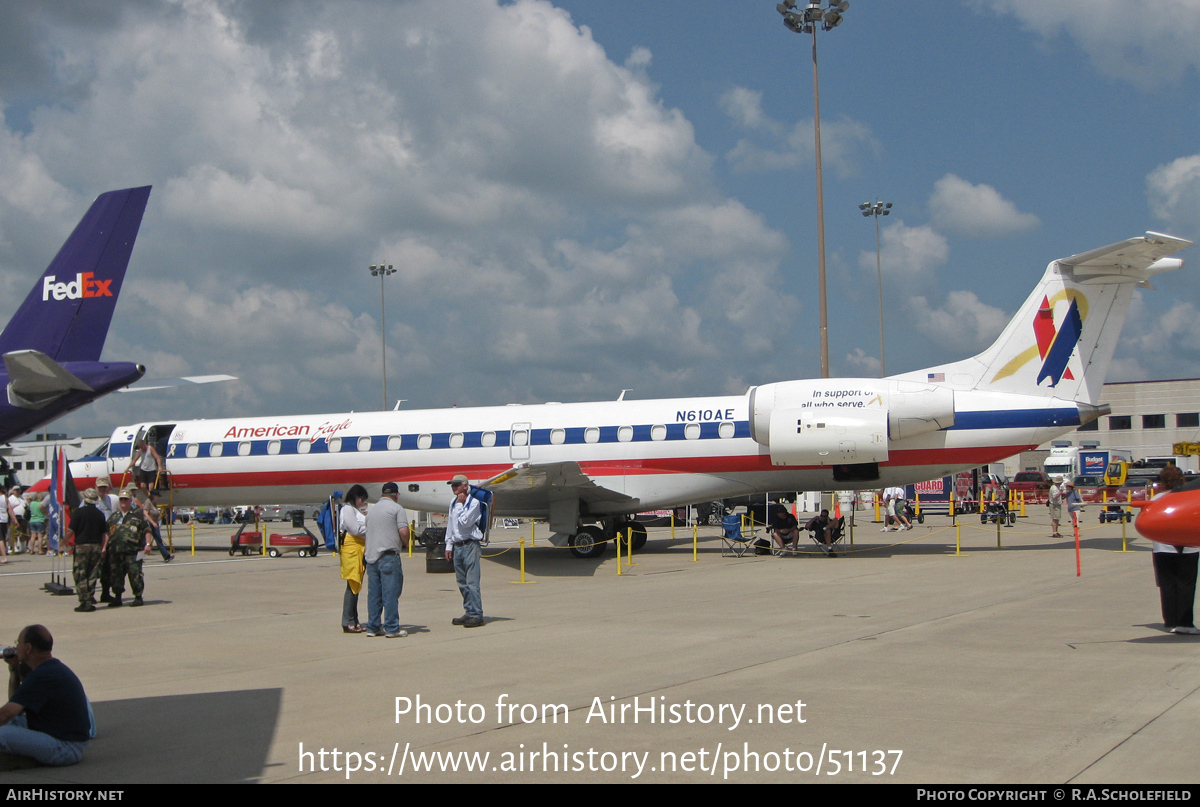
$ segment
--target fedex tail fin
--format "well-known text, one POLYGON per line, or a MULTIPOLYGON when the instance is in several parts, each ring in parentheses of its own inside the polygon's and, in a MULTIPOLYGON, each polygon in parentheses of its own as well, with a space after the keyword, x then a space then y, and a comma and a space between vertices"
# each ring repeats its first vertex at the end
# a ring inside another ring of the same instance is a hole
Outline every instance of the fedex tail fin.
POLYGON ((1150 288, 1150 276, 1182 267, 1183 260, 1166 257, 1190 245, 1190 241, 1152 232, 1142 236, 1051 262, 1038 285, 990 348, 970 359, 903 376, 924 381, 933 379, 980 390, 1036 395, 1096 404, 1128 310, 1134 287, 1150 288))
POLYGON ((117 299, 151 188, 145 186, 104 193, 97 198, 62 247, 42 277, 0 335, 0 355, 22 350, 36 350, 57 362, 98 361, 105 341, 117 299))

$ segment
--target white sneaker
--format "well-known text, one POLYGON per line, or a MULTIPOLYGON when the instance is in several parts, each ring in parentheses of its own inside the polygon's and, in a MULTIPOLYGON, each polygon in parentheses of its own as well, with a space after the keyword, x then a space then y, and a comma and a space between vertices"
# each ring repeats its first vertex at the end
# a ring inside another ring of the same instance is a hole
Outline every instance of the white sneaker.
POLYGON ((401 629, 400 631, 385 634, 385 638, 402 638, 408 636, 408 631, 401 629))
POLYGON ((1185 635, 1200 635, 1200 629, 1188 626, 1179 626, 1171 630, 1173 633, 1185 635))

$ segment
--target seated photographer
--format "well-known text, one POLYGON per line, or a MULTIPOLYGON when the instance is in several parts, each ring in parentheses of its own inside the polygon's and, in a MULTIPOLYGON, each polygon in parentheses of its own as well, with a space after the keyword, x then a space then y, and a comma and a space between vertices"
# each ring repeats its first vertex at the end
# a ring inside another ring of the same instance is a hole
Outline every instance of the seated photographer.
POLYGON ((12 681, 18 680, 20 665, 28 666, 29 671, 14 689, 10 686, 10 700, 0 708, 0 752, 30 757, 43 765, 64 766, 78 763, 92 734, 92 726, 87 699, 80 681, 66 665, 52 656, 53 637, 43 625, 30 625, 21 631, 14 648, 6 649, 4 656, 10 667, 12 681))

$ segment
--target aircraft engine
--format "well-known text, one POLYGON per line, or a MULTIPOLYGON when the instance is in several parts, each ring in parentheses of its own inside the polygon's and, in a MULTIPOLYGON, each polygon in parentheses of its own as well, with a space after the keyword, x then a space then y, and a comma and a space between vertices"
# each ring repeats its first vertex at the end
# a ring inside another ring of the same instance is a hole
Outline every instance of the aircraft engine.
POLYGON ((773 465, 841 465, 885 462, 888 458, 889 442, 896 442, 954 425, 954 397, 952 389, 916 382, 874 379, 817 379, 764 385, 750 390, 751 435, 758 443, 768 447, 773 465))

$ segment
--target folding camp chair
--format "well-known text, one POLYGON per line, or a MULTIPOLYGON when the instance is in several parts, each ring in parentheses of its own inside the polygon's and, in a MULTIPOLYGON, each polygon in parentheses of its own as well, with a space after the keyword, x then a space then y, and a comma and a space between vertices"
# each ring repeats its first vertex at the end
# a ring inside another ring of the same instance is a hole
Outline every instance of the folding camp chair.
POLYGON ((753 546, 753 534, 747 536, 742 533, 741 517, 737 515, 727 515, 722 518, 722 557, 742 557, 748 554, 752 554, 753 546))

